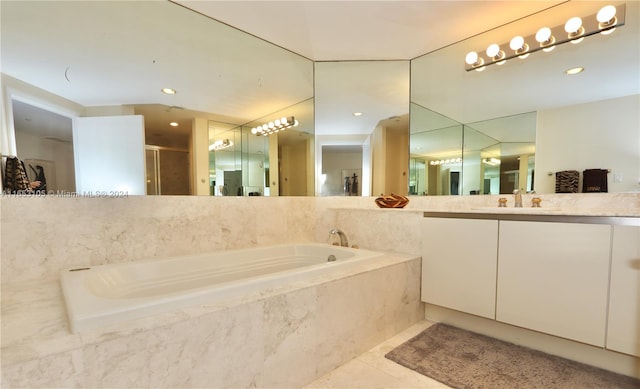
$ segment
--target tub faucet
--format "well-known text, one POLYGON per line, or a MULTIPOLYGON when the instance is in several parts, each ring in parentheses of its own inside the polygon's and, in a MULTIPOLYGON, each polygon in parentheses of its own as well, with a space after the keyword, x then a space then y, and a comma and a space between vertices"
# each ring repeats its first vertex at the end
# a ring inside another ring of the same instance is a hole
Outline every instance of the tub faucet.
POLYGON ((347 237, 345 233, 339 229, 335 228, 330 230, 330 234, 333 235, 338 235, 340 240, 340 246, 345 247, 349 247, 349 242, 347 237))
POLYGON ((515 196, 515 202, 514 206, 517 208, 521 208, 523 206, 522 203, 522 195, 520 190, 519 189, 515 189, 513 192, 513 193, 515 196))

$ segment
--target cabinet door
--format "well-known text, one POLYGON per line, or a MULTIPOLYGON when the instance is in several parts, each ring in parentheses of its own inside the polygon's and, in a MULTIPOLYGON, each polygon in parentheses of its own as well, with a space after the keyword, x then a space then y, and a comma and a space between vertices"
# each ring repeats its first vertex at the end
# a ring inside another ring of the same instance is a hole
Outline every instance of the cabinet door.
POLYGON ((594 345, 604 347, 611 232, 611 225, 543 222, 502 221, 500 225, 496 317, 499 321, 594 345))
POLYGON ((606 348, 613 350, 640 357, 640 226, 614 226, 612 253, 611 281, 606 348))
POLYGON ((488 220, 432 218, 425 218, 423 222, 422 273, 422 301, 488 318, 495 319, 495 300, 498 220, 488 220))

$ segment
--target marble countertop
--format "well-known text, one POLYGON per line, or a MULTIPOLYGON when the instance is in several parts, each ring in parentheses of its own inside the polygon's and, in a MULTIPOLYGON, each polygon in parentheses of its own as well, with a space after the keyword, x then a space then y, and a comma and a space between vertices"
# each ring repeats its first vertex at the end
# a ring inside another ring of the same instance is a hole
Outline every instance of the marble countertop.
POLYGON ((591 208, 593 209, 572 209, 550 208, 521 208, 477 207, 473 207, 468 209, 460 209, 448 211, 436 210, 423 210, 423 212, 437 213, 439 212, 485 214, 491 214, 502 215, 506 214, 515 215, 546 215, 569 216, 581 216, 604 217, 640 217, 640 212, 637 210, 625 210, 603 209, 591 208))
POLYGON ((640 193, 596 193, 592 194, 544 194, 535 196, 541 198, 541 207, 534 209, 531 205, 532 194, 523 194, 523 208, 515 208, 513 195, 452 196, 410 196, 408 205, 403 209, 392 208, 379 208, 374 204, 374 199, 365 197, 354 200, 337 198, 330 198, 331 204, 329 208, 338 209, 365 210, 391 212, 437 212, 460 213, 513 214, 559 215, 568 216, 595 216, 618 217, 640 217, 640 193), (498 207, 499 198, 507 198, 507 208, 498 207))

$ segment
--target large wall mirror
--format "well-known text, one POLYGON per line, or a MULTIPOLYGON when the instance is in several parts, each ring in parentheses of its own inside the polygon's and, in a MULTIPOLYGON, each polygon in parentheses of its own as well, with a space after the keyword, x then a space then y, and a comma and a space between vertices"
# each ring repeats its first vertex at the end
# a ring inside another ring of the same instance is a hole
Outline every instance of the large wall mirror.
POLYGON ((514 188, 552 194, 555 190, 555 172, 569 170, 608 169, 609 192, 637 191, 640 174, 639 91, 640 3, 626 2, 625 25, 608 35, 598 34, 586 37, 579 44, 563 43, 550 52, 537 51, 525 59, 514 58, 501 65, 486 66, 482 71, 465 71, 465 56, 469 51, 483 52, 491 43, 506 44, 513 36, 534 34, 542 27, 562 26, 572 16, 586 17, 594 14, 608 2, 567 2, 415 59, 411 62, 411 88, 410 193, 414 195, 511 193, 514 188), (564 71, 577 67, 584 67, 583 73, 569 76, 564 71))
POLYGON ((368 196, 383 193, 406 194, 408 185, 409 86, 409 61, 338 61, 338 62, 315 62, 316 138, 316 156, 317 194, 324 196, 336 195, 357 196, 368 196))
POLYGON ((123 164, 126 170, 139 170, 147 185, 135 190, 128 184, 121 186, 132 190, 130 194, 271 195, 312 195, 315 181, 313 168, 305 168, 303 174, 286 166, 300 166, 299 160, 313 161, 314 146, 308 142, 313 140, 313 61, 303 57, 173 3, 165 1, 89 2, 46 1, 42 2, 2 1, 1 6, 3 128, 2 155, 19 157, 47 170, 49 190, 80 191, 85 183, 74 179, 80 170, 94 176, 123 180, 115 171, 117 163, 126 160, 125 146, 131 146, 138 157, 123 164), (272 121, 277 117, 296 117, 301 125, 270 137, 258 137, 249 131, 259 121, 272 121), (143 116, 143 128, 131 127, 129 131, 116 137, 110 131, 107 117, 143 116), (94 160, 79 159, 79 150, 95 147, 97 127, 105 127, 101 145, 111 147, 109 155, 100 155, 94 150, 81 154, 94 160), (75 134, 76 124, 89 127, 93 143, 83 143, 88 137, 75 134), (218 149, 213 145, 218 139, 233 139, 235 144, 230 150, 218 149), (110 155, 118 155, 118 161, 104 163, 110 155), (173 88, 176 94, 161 93, 162 88, 173 88), (101 117, 95 121, 77 120, 86 117, 101 117), (230 164, 229 155, 239 158, 230 164), (285 181, 278 182, 278 171, 285 181), (242 187, 231 190, 231 184, 242 187))
POLYGON ((515 188, 542 193, 554 193, 554 173, 565 170, 608 169, 609 192, 637 191, 640 176, 639 137, 639 3, 626 2, 625 25, 608 35, 593 34, 578 44, 564 43, 550 52, 535 52, 526 59, 513 58, 501 66, 489 65, 482 72, 465 70, 464 58, 469 51, 483 52, 490 43, 504 44, 514 36, 534 34, 542 26, 562 26, 569 17, 595 14, 604 2, 567 2, 409 61, 355 61, 315 62, 170 2, 37 2, 2 1, 2 154, 28 159, 33 179, 40 166, 47 170, 50 189, 79 190, 84 183, 76 181, 77 170, 101 160, 104 171, 84 171, 82 177, 104 177, 119 165, 128 170, 133 162, 126 159, 128 147, 134 148, 146 184, 140 191, 150 194, 247 195, 376 195, 389 192, 416 195, 458 195, 507 193, 515 188), (299 126, 268 137, 256 137, 250 130, 283 117, 295 117, 299 126), (114 138, 104 117, 144 116, 143 129, 135 119, 125 133, 114 138), (81 153, 89 162, 77 159, 84 140, 94 145, 99 139, 112 143, 111 154, 81 153), (75 126, 104 129, 104 138, 73 134, 75 126), (579 65, 586 70, 570 78, 563 71, 579 65), (124 136, 144 134, 139 148, 124 136), (159 92, 165 86, 178 91, 172 95, 159 92))

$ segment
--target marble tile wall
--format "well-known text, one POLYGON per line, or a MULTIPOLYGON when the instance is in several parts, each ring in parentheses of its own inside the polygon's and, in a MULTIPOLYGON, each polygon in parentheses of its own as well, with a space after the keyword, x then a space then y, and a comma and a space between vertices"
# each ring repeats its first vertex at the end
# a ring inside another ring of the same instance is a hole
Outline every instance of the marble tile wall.
POLYGON ((62 198, 48 197, 20 198, 4 197, 1 201, 2 244, 0 254, 2 258, 2 284, 56 281, 60 270, 71 266, 82 266, 207 252, 274 244, 314 241, 315 203, 312 198, 259 198, 173 196, 165 197, 132 197, 125 198, 62 198))
POLYGON ((0 218, 1 232, 2 284, 57 281, 61 270, 68 267, 83 266, 165 257, 294 242, 328 242, 330 228, 342 228, 359 247, 419 254, 419 224, 420 212, 397 212, 377 209, 370 198, 348 198, 276 197, 196 197, 192 196, 142 197, 133 196, 128 198, 74 198, 36 197, 32 198, 4 197, 0 200, 2 211, 0 218))

